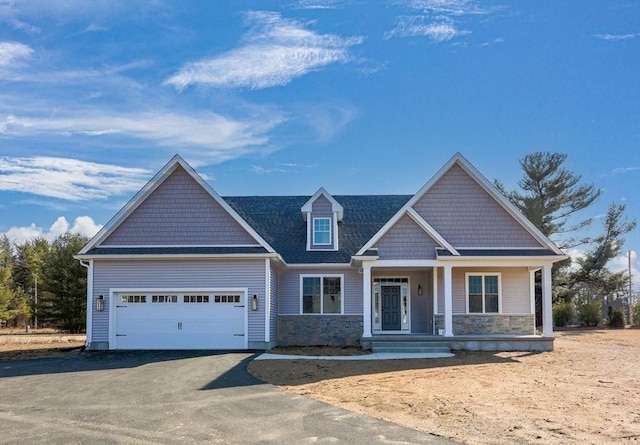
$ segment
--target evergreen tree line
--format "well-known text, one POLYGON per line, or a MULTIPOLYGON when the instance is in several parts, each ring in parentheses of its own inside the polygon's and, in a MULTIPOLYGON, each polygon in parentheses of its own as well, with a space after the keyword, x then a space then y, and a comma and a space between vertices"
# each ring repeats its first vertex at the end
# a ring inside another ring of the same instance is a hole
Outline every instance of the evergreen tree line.
POLYGON ((41 328, 46 327, 55 328, 72 333, 79 333, 85 331, 86 315, 87 270, 72 256, 78 253, 88 240, 84 235, 65 233, 51 242, 41 238, 18 244, 11 243, 5 235, 0 240, 0 325, 21 328, 28 326, 41 328))

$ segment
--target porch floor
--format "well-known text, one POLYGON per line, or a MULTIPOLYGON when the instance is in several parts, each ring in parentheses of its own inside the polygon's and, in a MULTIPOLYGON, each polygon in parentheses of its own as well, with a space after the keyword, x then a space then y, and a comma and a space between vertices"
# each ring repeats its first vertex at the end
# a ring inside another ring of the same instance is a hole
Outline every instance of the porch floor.
POLYGON ((553 350, 553 338, 534 335, 461 335, 446 337, 437 335, 421 334, 400 335, 395 334, 391 335, 374 335, 370 337, 361 337, 361 344, 364 349, 371 349, 375 352, 403 351, 408 352, 412 350, 419 352, 434 351, 438 350, 442 351, 446 349, 451 350, 492 351, 521 351, 540 352, 553 350))

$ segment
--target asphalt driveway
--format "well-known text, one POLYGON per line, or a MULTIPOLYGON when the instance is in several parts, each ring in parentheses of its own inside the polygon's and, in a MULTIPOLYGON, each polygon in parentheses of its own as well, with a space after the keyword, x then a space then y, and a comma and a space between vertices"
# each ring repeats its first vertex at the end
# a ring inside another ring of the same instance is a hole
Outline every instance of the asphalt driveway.
POLYGON ((253 356, 249 353, 173 352, 73 352, 66 356, 58 358, 0 362, 0 444, 29 444, 36 443, 59 444, 107 444, 111 443, 152 444, 218 443, 231 444, 262 443, 286 443, 413 444, 454 444, 449 441, 390 423, 354 413, 303 397, 288 395, 278 388, 257 380, 245 370, 253 356))

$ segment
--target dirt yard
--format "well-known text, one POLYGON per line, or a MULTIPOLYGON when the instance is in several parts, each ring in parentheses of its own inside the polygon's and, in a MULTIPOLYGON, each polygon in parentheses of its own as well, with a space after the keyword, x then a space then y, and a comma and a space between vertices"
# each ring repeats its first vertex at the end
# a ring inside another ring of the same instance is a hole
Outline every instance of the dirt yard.
POLYGON ((323 361, 319 360, 253 361, 248 369, 259 378, 283 387, 288 392, 307 396, 341 407, 449 438, 465 444, 613 444, 640 443, 640 330, 581 330, 556 333, 555 351, 543 353, 511 353, 457 352, 454 358, 375 361, 323 361))
POLYGON ((27 335, 24 330, 14 330, 4 329, 0 331, 0 361, 7 360, 15 360, 50 357, 62 355, 66 353, 70 350, 82 347, 85 343, 85 335, 75 335, 61 334, 51 330, 40 330, 36 332, 32 331, 27 335))

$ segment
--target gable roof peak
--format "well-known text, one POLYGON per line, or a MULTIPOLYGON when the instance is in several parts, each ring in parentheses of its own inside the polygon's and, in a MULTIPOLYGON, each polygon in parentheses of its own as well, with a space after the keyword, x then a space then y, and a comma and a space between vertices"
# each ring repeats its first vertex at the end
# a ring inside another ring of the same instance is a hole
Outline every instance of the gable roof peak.
POLYGON ((313 204, 320 196, 324 197, 331 203, 333 212, 337 212, 338 217, 338 221, 342 221, 344 214, 344 209, 342 205, 337 202, 333 196, 326 191, 323 187, 320 187, 316 193, 302 206, 301 210, 303 215, 303 218, 306 222, 307 215, 311 213, 313 204))

